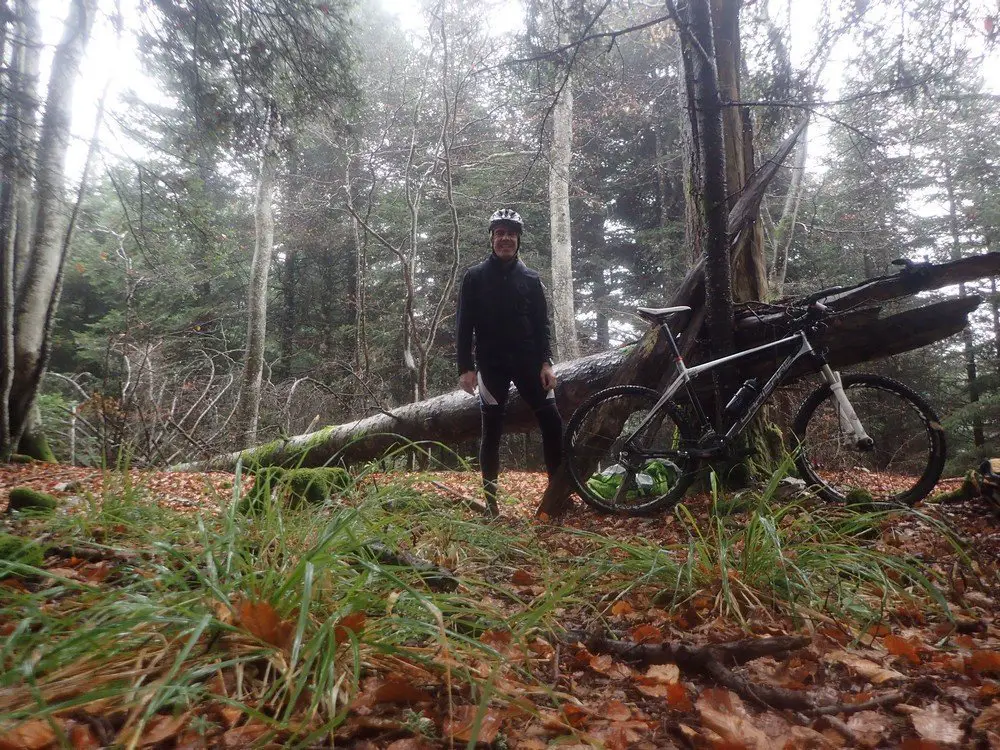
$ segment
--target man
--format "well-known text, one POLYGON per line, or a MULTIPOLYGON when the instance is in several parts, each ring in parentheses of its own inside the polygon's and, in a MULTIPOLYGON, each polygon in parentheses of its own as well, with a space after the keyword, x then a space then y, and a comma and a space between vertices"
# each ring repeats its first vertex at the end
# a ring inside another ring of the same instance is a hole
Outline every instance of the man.
POLYGON ((518 257, 523 226, 522 218, 513 209, 501 208, 489 218, 489 233, 492 252, 486 260, 466 270, 459 296, 457 322, 457 354, 460 388, 473 395, 477 386, 483 422, 479 457, 488 512, 497 516, 497 480, 499 472, 499 449, 509 385, 513 382, 522 398, 533 410, 541 428, 544 458, 550 479, 558 467, 561 457, 562 422, 555 400, 549 325, 544 289, 538 273, 526 267, 518 257), (475 342, 475 360, 473 356, 473 338, 475 342))

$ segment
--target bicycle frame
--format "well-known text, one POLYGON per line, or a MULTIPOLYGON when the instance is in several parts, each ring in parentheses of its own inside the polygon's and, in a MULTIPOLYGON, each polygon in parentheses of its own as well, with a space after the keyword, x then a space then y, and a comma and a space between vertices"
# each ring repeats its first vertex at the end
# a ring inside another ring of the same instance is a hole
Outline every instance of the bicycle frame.
POLYGON ((842 432, 852 437, 859 448, 869 447, 873 442, 864 429, 841 386, 839 374, 831 369, 822 356, 816 353, 803 330, 779 340, 691 367, 686 366, 667 323, 662 322, 675 358, 678 374, 626 441, 627 446, 654 419, 665 403, 684 388, 694 406, 702 428, 708 430, 713 428, 691 384, 695 377, 718 367, 761 352, 799 342, 798 348, 790 353, 772 374, 756 396, 724 434, 724 440, 728 442, 743 431, 760 408, 771 396, 795 362, 804 357, 813 359, 817 369, 828 383, 839 406, 838 413, 842 432))

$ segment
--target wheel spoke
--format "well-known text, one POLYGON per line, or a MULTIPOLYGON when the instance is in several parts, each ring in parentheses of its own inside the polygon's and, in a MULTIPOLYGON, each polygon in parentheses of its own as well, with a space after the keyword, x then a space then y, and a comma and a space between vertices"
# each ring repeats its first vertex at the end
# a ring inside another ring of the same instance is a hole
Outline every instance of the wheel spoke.
POLYGON ((670 403, 637 433, 638 428, 660 397, 655 391, 635 386, 619 386, 601 391, 580 407, 571 419, 567 428, 565 459, 580 496, 589 504, 602 511, 641 514, 653 512, 679 500, 691 482, 695 466, 692 460, 677 453, 683 441, 690 439, 690 430, 679 416, 675 407, 670 403))
POLYGON ((871 496, 875 500, 912 504, 926 495, 933 487, 942 470, 945 457, 944 437, 934 413, 922 399, 905 386, 883 376, 865 375, 850 375, 843 378, 845 392, 871 441, 872 445, 859 445, 856 435, 845 433, 839 402, 830 396, 828 387, 816 392, 807 399, 796 418, 794 431, 800 442, 799 468, 806 480, 816 485, 821 495, 830 500, 844 500, 855 490, 871 496))

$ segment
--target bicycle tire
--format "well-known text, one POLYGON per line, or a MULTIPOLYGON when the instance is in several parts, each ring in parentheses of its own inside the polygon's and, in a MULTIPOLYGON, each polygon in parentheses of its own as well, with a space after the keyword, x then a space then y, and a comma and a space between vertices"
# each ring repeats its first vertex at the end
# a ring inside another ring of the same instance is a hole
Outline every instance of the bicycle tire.
POLYGON ((666 402, 653 422, 645 428, 640 449, 626 457, 621 452, 625 437, 631 434, 643 415, 648 414, 661 396, 658 392, 640 386, 627 385, 608 388, 593 395, 578 408, 569 420, 565 434, 563 458, 579 497, 598 512, 631 515, 648 515, 676 504, 696 477, 697 460, 687 456, 653 456, 648 451, 665 451, 695 440, 694 431, 673 402, 666 402), (616 477, 620 477, 618 486, 613 485, 616 477))
POLYGON ((913 505, 931 492, 942 473, 946 458, 946 444, 944 431, 935 412, 923 398, 904 384, 884 376, 869 374, 851 374, 842 377, 843 387, 866 431, 875 442, 871 449, 861 451, 844 439, 830 385, 825 384, 810 394, 799 408, 793 423, 793 433, 798 444, 796 462, 802 478, 827 502, 845 502, 853 489, 866 491, 875 501, 913 505))

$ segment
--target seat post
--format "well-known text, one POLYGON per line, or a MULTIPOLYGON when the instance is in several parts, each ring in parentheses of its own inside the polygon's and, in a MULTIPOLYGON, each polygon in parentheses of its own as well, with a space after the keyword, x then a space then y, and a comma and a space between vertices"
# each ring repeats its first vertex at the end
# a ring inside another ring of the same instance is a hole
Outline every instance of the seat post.
POLYGON ((675 358, 675 360, 679 373, 682 373, 686 371, 686 367, 671 330, 665 319, 661 324, 667 335, 668 341, 675 358))

